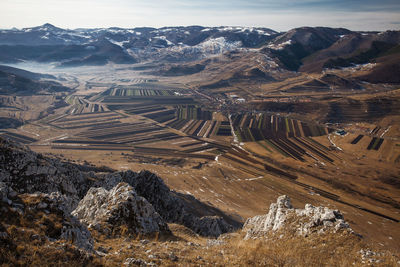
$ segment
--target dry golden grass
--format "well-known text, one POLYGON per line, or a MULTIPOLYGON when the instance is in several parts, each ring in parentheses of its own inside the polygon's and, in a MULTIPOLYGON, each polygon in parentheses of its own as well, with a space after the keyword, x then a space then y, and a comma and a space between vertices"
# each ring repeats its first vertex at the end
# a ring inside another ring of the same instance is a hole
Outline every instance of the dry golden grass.
MULTIPOLYGON (((347 232, 336 233, 315 234, 305 237, 289 234, 281 238, 282 232, 269 236, 265 239, 244 240, 244 233, 228 234, 221 238, 221 244, 213 245, 207 243, 207 239, 199 236, 181 226, 170 225, 175 236, 173 239, 161 241, 151 240, 145 242, 135 239, 116 238, 112 239, 97 239, 97 245, 108 249, 108 254, 103 257, 95 258, 94 262, 101 265, 110 266, 120 265, 128 258, 139 259, 148 263, 154 263, 160 266, 363 266, 367 265, 369 261, 363 261, 359 250, 371 248, 362 239, 355 235, 347 232), (172 260, 171 254, 177 256, 176 260, 172 260)), ((387 251, 372 250, 380 253, 372 257, 375 261, 372 266, 396 266, 399 257, 387 251)))
MULTIPOLYGON (((149 237, 124 235, 123 229, 111 238, 92 230, 95 250, 102 252, 97 255, 84 252, 64 240, 50 240, 44 236, 51 237, 56 236, 62 226, 62 216, 53 210, 49 214, 33 209, 25 208, 23 215, 3 204, 0 222, 0 232, 6 232, 8 237, 0 239, 0 266, 120 266, 129 258, 133 258, 148 264, 153 263, 159 266, 365 266, 369 261, 363 261, 360 253, 361 249, 371 249, 379 254, 372 257, 374 266, 397 266, 400 257, 387 251, 381 251, 367 243, 361 237, 346 231, 335 233, 311 234, 307 237, 298 236, 293 229, 283 229, 276 233, 268 235, 264 238, 244 240, 244 233, 240 232, 224 235, 214 242, 198 235, 181 225, 169 224, 173 235, 163 236, 156 235, 149 237)), ((39 198, 25 195, 20 195, 22 203, 27 207, 38 204, 39 198)))
POLYGON ((41 202, 41 196, 20 195, 20 199, 14 201, 25 206, 21 213, 7 205, 3 203, 1 204, 0 219, 0 232, 8 233, 5 238, 0 238, 0 266, 81 266, 91 264, 91 256, 75 247, 65 240, 51 241, 52 238, 57 238, 61 232, 63 219, 61 214, 51 210, 49 214, 31 207, 41 202))

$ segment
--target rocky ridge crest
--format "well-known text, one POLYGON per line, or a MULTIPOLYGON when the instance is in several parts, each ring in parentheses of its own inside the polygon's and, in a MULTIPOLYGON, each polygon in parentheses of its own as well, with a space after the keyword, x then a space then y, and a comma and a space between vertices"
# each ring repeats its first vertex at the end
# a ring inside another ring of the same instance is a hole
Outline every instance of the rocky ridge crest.
POLYGON ((80 229, 76 231, 65 228, 66 232, 56 238, 78 238, 77 246, 91 249, 86 243, 91 243, 91 238, 86 226, 90 224, 100 229, 98 225, 105 227, 105 231, 111 233, 116 230, 120 230, 122 226, 127 228, 129 233, 136 234, 167 233, 169 230, 166 223, 175 223, 182 224, 201 235, 216 237, 223 233, 235 229, 221 217, 213 216, 200 216, 192 212, 175 192, 170 190, 158 176, 148 171, 142 171, 138 173, 130 171, 122 172, 95 172, 89 168, 47 157, 29 150, 25 147, 0 138, 0 172, 1 194, 2 203, 13 203, 10 199, 10 195, 19 198, 22 194, 26 198, 39 197, 43 200, 39 206, 30 207, 35 210, 40 210, 42 206, 52 206, 65 221, 72 222, 72 229, 80 229), (83 222, 81 224, 77 217, 83 222))
POLYGON ((145 198, 138 196, 134 189, 126 183, 118 183, 115 187, 108 191, 101 187, 97 188, 91 187, 86 195, 79 203, 77 207, 71 214, 75 216, 84 224, 99 231, 109 234, 121 234, 121 232, 126 231, 126 234, 143 235, 158 233, 170 233, 168 226, 145 198))
POLYGON ((310 204, 306 204, 304 209, 297 209, 293 208, 289 196, 283 195, 277 198, 277 202, 270 205, 270 208, 268 213, 264 215, 260 215, 247 219, 243 227, 246 234, 245 239, 261 237, 265 236, 267 233, 276 232, 285 227, 295 231, 296 234, 304 236, 317 232, 318 233, 323 233, 329 231, 337 232, 342 230, 353 231, 345 220, 340 211, 330 209, 326 207, 315 207, 310 204))
MULTIPOLYGON (((82 225, 76 217, 70 214, 69 209, 70 201, 63 195, 58 192, 54 192, 50 194, 41 193, 25 194, 18 194, 11 188, 4 183, 0 181, 0 208, 1 225, 0 229, 10 225, 15 225, 22 228, 23 232, 27 229, 36 230, 43 233, 42 237, 32 234, 33 238, 45 239, 49 241, 62 240, 68 241, 72 243, 77 247, 89 251, 93 251, 93 240, 91 235, 86 226, 82 225)), ((9 235, 5 232, 0 235, 6 239, 9 235)))

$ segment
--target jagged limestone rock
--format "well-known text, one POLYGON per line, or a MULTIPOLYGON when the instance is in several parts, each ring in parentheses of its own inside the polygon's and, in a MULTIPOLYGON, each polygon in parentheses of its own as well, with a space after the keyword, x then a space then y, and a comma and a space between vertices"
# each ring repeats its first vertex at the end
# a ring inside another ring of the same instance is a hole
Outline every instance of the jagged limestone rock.
POLYGON ((302 235, 306 235, 310 233, 310 229, 320 226, 323 226, 320 230, 322 232, 327 229, 332 228, 336 231, 350 227, 348 223, 344 221, 343 215, 337 210, 333 210, 326 207, 315 207, 310 204, 306 204, 304 209, 297 209, 296 212, 297 216, 308 218, 311 218, 307 221, 305 221, 300 225, 302 226, 298 229, 298 233, 302 235))
POLYGON ((59 236, 55 239, 63 239, 71 242, 78 247, 85 250, 89 251, 93 251, 93 240, 91 235, 89 231, 86 226, 82 224, 79 220, 70 213, 71 204, 71 200, 67 197, 63 195, 58 192, 54 192, 50 194, 26 194, 34 196, 36 195, 42 200, 34 208, 38 210, 47 209, 50 213, 57 214, 62 217, 62 228, 59 236))
POLYGON ((58 192, 69 197, 76 206, 80 199, 89 188, 91 181, 87 178, 85 173, 80 171, 75 165, 62 162, 56 159, 46 158, 41 155, 30 150, 22 146, 0 138, 0 181, 11 187, 18 193, 32 193, 39 192, 49 194, 53 192, 58 192))
POLYGON ((93 251, 93 241, 91 235, 86 226, 80 223, 78 219, 70 214, 71 204, 71 200, 58 192, 54 192, 50 194, 39 193, 29 194, 18 194, 5 183, 0 182, 0 200, 2 208, 0 211, 0 217, 6 220, 7 217, 14 216, 24 216, 27 214, 36 214, 42 212, 46 218, 47 224, 43 225, 43 229, 50 236, 40 237, 36 235, 35 239, 46 238, 53 240, 66 240, 71 242, 76 246, 87 251, 93 251), (54 226, 59 224, 60 228, 56 229, 59 226, 54 226), (49 214, 48 218, 46 214, 49 214))
POLYGON ((222 218, 218 216, 197 216, 190 212, 188 212, 183 201, 172 191, 168 187, 160 177, 148 171, 143 171, 137 173, 130 171, 125 172, 107 174, 95 183, 95 186, 103 187, 109 190, 117 184, 121 182, 125 182, 132 186, 139 196, 144 197, 154 208, 166 222, 182 224, 203 236, 208 236, 217 237, 221 234, 233 231, 234 228, 222 218))
POLYGON ((248 219, 242 228, 246 233, 245 239, 261 237, 268 233, 277 231, 284 227, 289 227, 295 231, 298 235, 306 236, 317 231, 320 233, 330 230, 337 232, 341 229, 350 229, 348 223, 344 221, 343 216, 338 210, 333 210, 326 207, 315 207, 310 204, 306 204, 304 209, 294 209, 291 204, 289 197, 285 195, 278 197, 278 198, 276 203, 272 203, 270 206, 269 212, 265 215, 256 216, 248 219))
POLYGON ((172 194, 173 193, 158 176, 148 171, 142 171, 138 173, 130 171, 108 174, 96 183, 94 186, 102 187, 109 190, 121 182, 126 182, 134 188, 138 195, 143 197, 148 201, 149 201, 154 208, 161 216, 165 221, 172 222, 182 223, 185 213, 183 204, 181 200, 172 194))
MULTIPOLYGON (((191 209, 190 204, 175 192, 169 189, 160 177, 148 171, 142 171, 138 173, 130 171, 122 172, 113 172, 109 168, 105 172, 96 173, 89 167, 82 166, 43 156, 22 146, 0 138, 0 181, 11 187, 18 193, 32 193, 39 192, 48 194, 59 193, 68 199, 66 207, 70 212, 76 208, 79 202, 86 194, 91 187, 102 187, 109 191, 120 182, 125 182, 132 186, 138 195, 146 199, 154 208, 165 222, 182 224, 203 236, 216 236, 233 230, 233 228, 220 217, 214 216, 202 218, 203 215, 214 215, 214 213, 198 213, 197 210, 191 209)), ((193 197, 193 202, 198 201, 193 197)))
POLYGON ((260 215, 247 219, 243 227, 247 233, 246 238, 252 237, 250 236, 261 234, 270 231, 270 230, 275 231, 280 228, 281 228, 286 218, 287 212, 293 208, 290 201, 289 197, 284 195, 277 198, 277 203, 271 203, 269 211, 266 215, 260 215))
POLYGON ((79 202, 78 207, 71 213, 79 218, 81 222, 101 232, 108 234, 121 234, 124 230, 128 234, 135 234, 148 235, 158 233, 169 233, 169 229, 167 225, 149 202, 144 198, 140 196, 135 192, 134 188, 126 183, 119 183, 109 191, 103 188, 91 188, 83 199, 79 202))

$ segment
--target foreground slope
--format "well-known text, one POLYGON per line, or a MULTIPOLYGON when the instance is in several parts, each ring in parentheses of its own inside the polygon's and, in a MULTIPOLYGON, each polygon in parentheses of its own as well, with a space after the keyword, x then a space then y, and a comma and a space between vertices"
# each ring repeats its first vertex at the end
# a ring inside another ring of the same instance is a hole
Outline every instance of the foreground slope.
POLYGON ((149 173, 113 173, 105 174, 106 180, 102 179, 98 171, 107 173, 109 169, 99 169, 59 162, 42 156, 3 140, 1 144, 0 221, 0 263, 7 265, 62 265, 114 266, 122 264, 128 266, 171 266, 175 265, 196 266, 200 265, 231 266, 277 265, 281 266, 340 265, 351 265, 360 266, 373 263, 376 267, 399 264, 399 255, 378 249, 374 244, 367 244, 360 235, 353 232, 339 211, 323 207, 314 207, 308 204, 304 209, 293 209, 289 197, 282 196, 270 206, 268 214, 248 219, 243 229, 233 233, 222 234, 221 225, 226 224, 221 218, 211 217, 197 219, 197 225, 203 227, 195 229, 200 235, 179 224, 165 224, 174 217, 183 215, 187 220, 196 216, 187 213, 179 206, 180 199, 176 198, 174 207, 167 206, 168 199, 174 198, 170 193, 162 194, 164 185, 160 179, 149 173), (218 239, 210 239, 203 236, 212 233, 218 239), (122 178, 128 181, 114 184, 122 178), (42 184, 32 183, 40 179, 42 184), (146 198, 138 196, 146 192, 146 198), (94 186, 85 193, 89 185, 94 186))
MULTIPOLYGON (((79 201, 87 194, 93 194, 89 189, 93 187, 102 187, 109 191, 121 182, 126 182, 141 196, 148 200, 166 222, 180 223, 203 235, 217 236, 225 232, 231 231, 233 227, 225 222, 222 218, 202 216, 200 215, 211 211, 203 204, 203 210, 195 214, 187 212, 186 204, 179 196, 169 189, 159 177, 147 171, 136 173, 130 171, 124 172, 111 172, 111 169, 106 168, 86 167, 63 162, 56 159, 45 158, 40 154, 26 150, 22 147, 15 146, 7 141, 1 139, 1 181, 9 187, 17 192, 24 193, 31 193, 40 192, 46 194, 59 193, 67 198, 68 210, 70 212, 77 207, 79 201), (213 230, 202 227, 203 223, 210 223, 216 226, 213 230), (100 172, 96 176, 94 172, 100 172)), ((235 226, 239 226, 237 222, 232 221, 235 226)), ((107 194, 106 191, 102 194, 107 194)))

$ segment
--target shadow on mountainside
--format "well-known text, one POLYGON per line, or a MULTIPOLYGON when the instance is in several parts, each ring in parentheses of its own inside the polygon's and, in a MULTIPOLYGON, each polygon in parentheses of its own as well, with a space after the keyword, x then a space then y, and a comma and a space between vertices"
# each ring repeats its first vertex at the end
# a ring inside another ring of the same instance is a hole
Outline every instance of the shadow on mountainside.
POLYGON ((178 193, 180 192, 174 192, 175 195, 183 201, 185 208, 188 212, 193 214, 199 217, 208 216, 218 216, 223 218, 227 223, 231 225, 236 229, 241 228, 243 224, 240 222, 244 219, 242 217, 236 214, 227 214, 215 207, 206 203, 200 201, 193 196, 188 194, 178 193))

